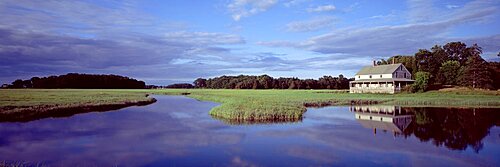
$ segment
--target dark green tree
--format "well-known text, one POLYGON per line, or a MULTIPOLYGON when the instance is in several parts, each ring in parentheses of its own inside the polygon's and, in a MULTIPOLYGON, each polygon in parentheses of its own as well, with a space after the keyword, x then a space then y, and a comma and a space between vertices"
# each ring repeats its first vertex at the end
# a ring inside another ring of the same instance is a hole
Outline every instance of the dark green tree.
POLYGON ((445 51, 449 56, 451 60, 455 60, 461 62, 459 63, 464 64, 467 59, 468 55, 464 53, 467 47, 465 43, 459 42, 450 42, 446 44, 443 47, 445 51))
POLYGON ((460 85, 475 88, 491 88, 493 87, 492 82, 493 84, 493 80, 491 78, 490 72, 488 68, 487 62, 478 55, 474 55, 474 56, 469 57, 467 61, 465 66, 463 68, 463 74, 460 76, 459 81, 460 85))
POLYGON ((424 71, 428 72, 431 71, 431 66, 430 66, 433 53, 426 49, 418 49, 420 50, 416 53, 415 54, 415 59, 417 63, 417 71, 424 71))
POLYGON ((208 80, 201 78, 197 78, 193 83, 196 88, 205 88, 207 87, 207 83, 205 82, 208 80))
POLYGON ((440 74, 438 78, 439 82, 443 84, 452 85, 456 85, 458 80, 458 77, 461 73, 461 67, 459 62, 455 60, 451 60, 444 62, 440 68, 439 73, 440 74))

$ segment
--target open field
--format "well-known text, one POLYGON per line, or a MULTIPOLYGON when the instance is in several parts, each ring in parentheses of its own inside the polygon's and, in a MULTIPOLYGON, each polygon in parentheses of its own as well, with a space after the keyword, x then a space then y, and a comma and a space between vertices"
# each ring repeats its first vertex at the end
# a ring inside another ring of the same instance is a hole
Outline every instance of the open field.
POLYGON ((306 111, 306 107, 333 105, 366 104, 392 104, 406 106, 464 107, 487 107, 500 108, 500 91, 455 90, 433 91, 422 93, 408 94, 404 93, 392 95, 386 94, 349 94, 344 91, 326 90, 239 90, 183 89, 127 90, 89 90, 67 89, 17 89, 7 90, 0 90, 0 113, 25 112, 34 112, 38 109, 49 108, 49 109, 68 108, 122 104, 131 104, 143 102, 148 102, 152 100, 144 95, 148 94, 181 95, 187 93, 189 97, 197 99, 221 103, 221 105, 212 109, 209 113, 217 118, 240 120, 297 120, 302 118, 302 114, 306 111))

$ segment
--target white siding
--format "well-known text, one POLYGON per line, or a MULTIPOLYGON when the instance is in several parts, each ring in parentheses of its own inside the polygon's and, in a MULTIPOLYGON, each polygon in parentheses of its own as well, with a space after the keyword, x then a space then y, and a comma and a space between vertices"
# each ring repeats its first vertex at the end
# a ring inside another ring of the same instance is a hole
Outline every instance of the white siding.
POLYGON ((377 115, 370 115, 360 114, 356 113, 355 116, 356 119, 365 120, 371 120, 376 121, 387 122, 391 123, 393 122, 393 118, 389 116, 377 115))
POLYGON ((390 78, 388 79, 392 78, 393 75, 391 74, 372 74, 374 75, 355 75, 355 80, 365 79, 377 79, 390 78), (371 78, 369 77, 371 76, 371 78))

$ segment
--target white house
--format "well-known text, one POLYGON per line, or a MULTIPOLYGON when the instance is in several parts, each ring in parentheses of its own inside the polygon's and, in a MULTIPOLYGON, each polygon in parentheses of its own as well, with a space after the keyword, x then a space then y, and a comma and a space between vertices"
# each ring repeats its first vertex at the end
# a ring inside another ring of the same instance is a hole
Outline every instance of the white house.
POLYGON ((404 87, 413 83, 415 81, 411 79, 411 74, 402 63, 395 64, 381 65, 377 65, 375 63, 371 66, 367 66, 363 68, 357 73, 355 75, 355 80, 350 82, 350 93, 390 93, 392 94, 400 91, 404 87))

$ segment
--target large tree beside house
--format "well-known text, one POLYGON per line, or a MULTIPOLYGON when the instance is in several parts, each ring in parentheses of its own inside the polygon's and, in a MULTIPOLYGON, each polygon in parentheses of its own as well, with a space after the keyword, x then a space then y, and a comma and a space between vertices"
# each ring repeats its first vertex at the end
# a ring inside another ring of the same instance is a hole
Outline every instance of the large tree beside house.
POLYGON ((376 63, 382 65, 387 64, 402 63, 415 78, 417 72, 427 72, 430 74, 428 84, 433 86, 446 85, 454 85, 478 88, 496 89, 500 89, 500 77, 498 73, 500 71, 500 67, 497 62, 486 62, 481 56, 482 52, 482 48, 476 44, 469 46, 461 42, 449 42, 443 46, 437 45, 433 46, 430 50, 426 49, 421 49, 413 55, 399 55, 391 57, 386 60, 382 59, 376 63))

